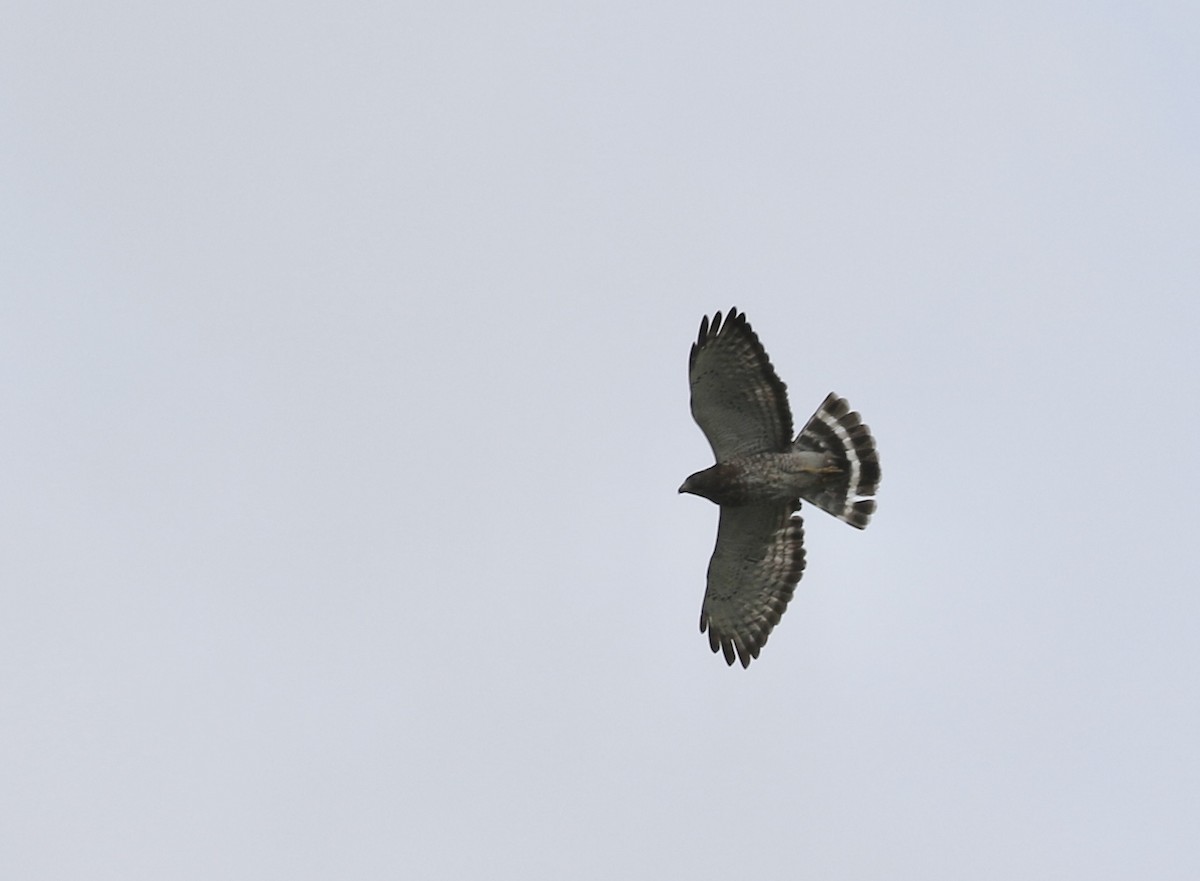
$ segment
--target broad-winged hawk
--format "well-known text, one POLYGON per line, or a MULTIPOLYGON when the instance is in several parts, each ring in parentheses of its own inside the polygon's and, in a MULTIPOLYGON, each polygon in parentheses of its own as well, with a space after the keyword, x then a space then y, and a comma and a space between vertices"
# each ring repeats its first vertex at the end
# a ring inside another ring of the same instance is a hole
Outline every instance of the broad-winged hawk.
POLYGON ((689 358, 692 413, 712 447, 717 464, 688 477, 678 491, 706 497, 721 506, 717 539, 708 570, 707 587, 700 618, 700 632, 708 631, 712 652, 722 651, 729 666, 737 659, 746 668, 759 654, 790 601, 805 566, 802 522, 798 513, 801 498, 857 528, 864 529, 876 507, 873 498, 882 474, 871 432, 844 399, 831 392, 795 439, 785 387, 744 315, 733 308, 722 323, 722 313, 703 319, 689 358))

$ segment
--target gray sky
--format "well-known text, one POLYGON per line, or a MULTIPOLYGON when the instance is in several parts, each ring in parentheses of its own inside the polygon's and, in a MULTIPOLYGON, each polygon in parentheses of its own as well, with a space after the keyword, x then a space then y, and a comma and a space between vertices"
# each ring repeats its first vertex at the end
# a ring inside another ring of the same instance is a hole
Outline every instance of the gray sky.
POLYGON ((1194 3, 1111 4, 313 3, 95 4, 15 1, 0 15, 0 413, 0 771, 0 876, 25 879, 391 878, 1185 879, 1200 877, 1200 600, 1195 569, 1200 411, 1200 13, 1194 3), (687 409, 686 358, 701 316, 733 305, 745 309, 789 389, 798 423, 833 389, 848 397, 875 430, 884 469, 877 516, 864 533, 809 510, 807 571, 788 613, 751 669, 727 669, 696 628, 718 511, 675 488, 712 458, 687 409))

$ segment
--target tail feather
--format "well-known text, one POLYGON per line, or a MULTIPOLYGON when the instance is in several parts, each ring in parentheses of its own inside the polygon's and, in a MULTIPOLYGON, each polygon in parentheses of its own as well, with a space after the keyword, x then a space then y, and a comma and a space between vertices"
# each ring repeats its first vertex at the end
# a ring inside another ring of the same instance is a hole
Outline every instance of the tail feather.
POLYGON ((875 495, 881 476, 880 467, 873 437, 857 412, 851 410, 845 399, 831 392, 797 437, 795 447, 802 450, 823 452, 831 456, 838 470, 807 493, 804 498, 812 504, 859 529, 865 528, 876 507, 875 500, 867 497, 875 495))

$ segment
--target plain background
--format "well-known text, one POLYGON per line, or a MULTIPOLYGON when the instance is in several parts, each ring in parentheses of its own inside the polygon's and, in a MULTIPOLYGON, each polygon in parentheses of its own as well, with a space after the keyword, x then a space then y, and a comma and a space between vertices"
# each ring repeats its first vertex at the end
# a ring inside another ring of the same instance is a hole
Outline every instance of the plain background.
POLYGON ((114 4, 11 1, 0 15, 0 871, 13 879, 1060 879, 1193 879, 1200 876, 1200 599, 1196 575, 1200 338, 1200 16, 1194 3, 231 2, 114 4), (712 459, 688 411, 685 359, 702 315, 734 305, 746 311, 787 384, 799 424, 831 389, 847 396, 875 430, 884 470, 876 519, 864 533, 808 510, 808 569, 788 613, 751 669, 727 668, 696 629, 717 509, 675 488, 712 459))

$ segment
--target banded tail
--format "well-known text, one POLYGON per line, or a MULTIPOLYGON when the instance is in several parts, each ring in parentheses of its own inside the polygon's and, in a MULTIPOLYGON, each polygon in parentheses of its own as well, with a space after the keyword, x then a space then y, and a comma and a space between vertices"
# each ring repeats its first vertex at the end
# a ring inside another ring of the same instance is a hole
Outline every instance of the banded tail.
POLYGON ((847 401, 831 392, 797 437, 794 445, 795 449, 823 452, 831 456, 839 472, 830 475, 806 494, 805 500, 856 528, 864 529, 876 507, 875 499, 865 497, 875 495, 881 476, 881 471, 874 440, 867 425, 863 424, 859 413, 851 410, 847 401))

